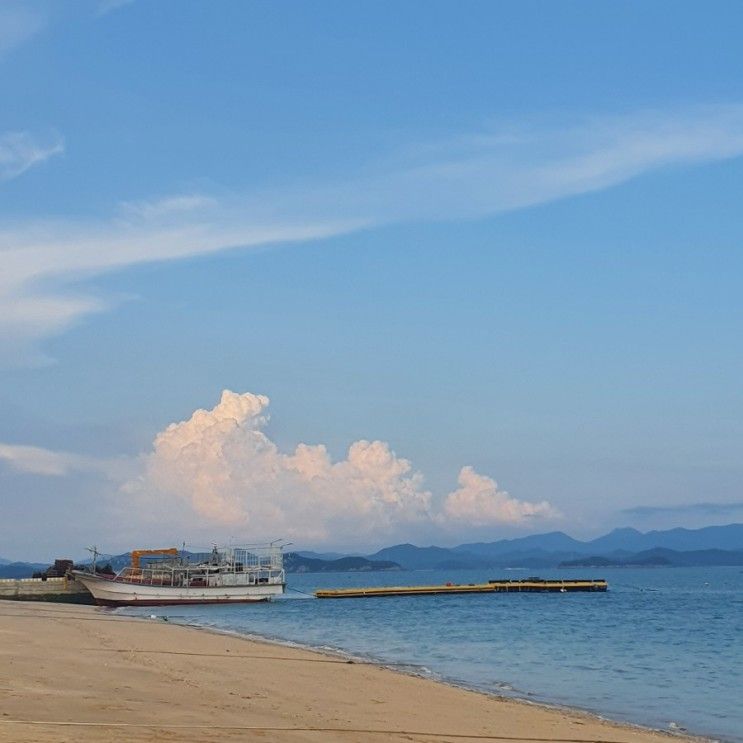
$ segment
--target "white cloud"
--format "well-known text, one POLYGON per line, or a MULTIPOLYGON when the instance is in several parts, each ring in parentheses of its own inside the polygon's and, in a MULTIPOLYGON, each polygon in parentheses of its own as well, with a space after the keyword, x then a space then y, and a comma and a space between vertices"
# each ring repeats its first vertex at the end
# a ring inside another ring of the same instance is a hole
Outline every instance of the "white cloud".
POLYGON ((146 514, 157 523, 168 514, 181 514, 191 531, 197 528, 258 538, 262 535, 278 535, 308 543, 348 543, 404 537, 419 528, 436 529, 471 525, 518 525, 530 520, 554 518, 557 514, 546 502, 535 504, 519 501, 497 490, 492 481, 465 467, 460 475, 460 489, 446 498, 443 507, 424 485, 422 474, 407 460, 397 456, 386 442, 361 440, 351 444, 345 458, 334 463, 323 445, 300 444, 292 451, 284 454, 265 433, 269 401, 266 396, 225 391, 213 410, 197 410, 190 419, 169 426, 155 438, 153 451, 144 458, 143 473, 123 486, 127 501, 135 513, 146 514))
POLYGON ((134 2, 134 0, 99 0, 96 11, 97 16, 104 16, 134 2))
POLYGON ((11 3, 6 0, 0 7, 0 56, 21 45, 41 31, 46 24, 46 17, 42 14, 18 3, 11 3))
POLYGON ((48 224, 0 232, 0 258, 3 268, 0 278, 0 366, 46 363, 48 359, 38 351, 38 341, 67 329, 85 316, 106 309, 108 302, 67 288, 69 284, 81 279, 135 264, 172 260, 237 247, 246 247, 322 238, 352 229, 353 225, 314 222, 234 225, 226 217, 209 222, 190 221, 180 226, 158 222, 129 222, 113 220, 105 225, 73 226, 66 224, 48 224))
POLYGON ((103 474, 113 478, 120 476, 129 471, 124 461, 102 460, 69 452, 54 451, 39 447, 18 445, 0 444, 0 461, 4 461, 7 465, 19 472, 51 477, 62 477, 79 472, 103 474))
POLYGON ((240 395, 225 390, 218 405, 211 410, 197 410, 189 420, 171 425, 156 437, 153 452, 147 457, 143 477, 125 486, 130 498, 164 507, 170 512, 185 511, 190 517, 216 526, 258 533, 274 533, 318 543, 336 534, 375 534, 426 517, 431 495, 422 488, 422 475, 413 471, 410 463, 397 457, 384 442, 358 441, 349 448, 347 459, 333 463, 324 446, 300 444, 292 453, 283 454, 262 430, 267 422, 268 397, 248 393, 240 395))
POLYGON ((64 144, 61 138, 55 134, 42 139, 27 132, 5 132, 0 135, 0 181, 13 179, 35 166, 41 164, 50 158, 64 152, 64 144))
POLYGON ((720 160, 743 155, 743 104, 607 117, 595 117, 569 123, 514 124, 409 150, 342 182, 215 198, 204 194, 180 194, 150 202, 123 203, 119 214, 106 219, 46 224, 42 221, 0 227, 0 242, 4 271, 0 279, 0 363, 17 364, 39 359, 38 342, 71 326, 75 321, 108 306, 105 300, 70 292, 70 283, 137 263, 171 260, 230 249, 323 238, 358 229, 407 220, 434 220, 482 217, 607 188, 656 168, 720 160))
POLYGON ((282 452, 266 433, 269 399, 262 395, 224 391, 218 404, 210 410, 196 410, 189 419, 169 425, 155 437, 152 450, 135 458, 101 459, 36 447, 0 444, 0 460, 18 472, 47 477, 74 477, 80 485, 104 479, 110 486, 96 489, 98 502, 108 510, 103 520, 115 523, 117 532, 157 539, 187 536, 192 541, 235 538, 248 541, 280 536, 307 544, 370 544, 437 534, 445 539, 470 527, 517 526, 559 518, 559 513, 546 502, 532 503, 517 500, 497 489, 494 481, 465 466, 459 474, 460 488, 441 499, 425 488, 423 475, 408 460, 398 456, 386 442, 361 440, 351 444, 344 459, 333 461, 324 445, 299 443, 292 451, 282 452))
POLYGON ((217 200, 213 198, 199 194, 189 194, 170 197, 153 201, 131 202, 123 202, 120 207, 124 216, 138 218, 146 220, 154 220, 174 214, 193 212, 219 206, 217 200))
POLYGON ((559 518, 559 512, 546 501, 535 503, 521 501, 511 497, 507 492, 499 490, 497 483, 489 477, 477 473, 472 467, 466 466, 461 469, 458 480, 459 488, 445 498, 442 517, 446 520, 464 523, 473 526, 487 526, 495 523, 506 524, 520 524, 531 519, 552 519, 559 518))

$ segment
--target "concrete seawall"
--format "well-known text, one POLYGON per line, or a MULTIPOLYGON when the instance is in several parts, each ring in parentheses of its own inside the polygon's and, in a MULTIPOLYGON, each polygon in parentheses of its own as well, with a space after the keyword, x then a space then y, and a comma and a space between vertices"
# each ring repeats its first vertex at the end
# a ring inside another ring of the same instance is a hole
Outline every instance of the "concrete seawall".
POLYGON ((93 604, 94 601, 89 591, 75 579, 64 578, 48 578, 46 580, 39 578, 9 579, 0 579, 0 600, 42 601, 85 604, 93 604))

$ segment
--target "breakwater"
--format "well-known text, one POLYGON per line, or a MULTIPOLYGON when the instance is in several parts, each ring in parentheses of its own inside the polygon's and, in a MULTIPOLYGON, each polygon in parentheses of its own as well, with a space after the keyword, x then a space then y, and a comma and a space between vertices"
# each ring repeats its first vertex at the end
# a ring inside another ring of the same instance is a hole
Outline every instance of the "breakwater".
POLYGON ((87 589, 79 582, 67 577, 55 577, 53 578, 45 578, 0 579, 0 600, 40 601, 87 604, 94 604, 93 598, 87 589))

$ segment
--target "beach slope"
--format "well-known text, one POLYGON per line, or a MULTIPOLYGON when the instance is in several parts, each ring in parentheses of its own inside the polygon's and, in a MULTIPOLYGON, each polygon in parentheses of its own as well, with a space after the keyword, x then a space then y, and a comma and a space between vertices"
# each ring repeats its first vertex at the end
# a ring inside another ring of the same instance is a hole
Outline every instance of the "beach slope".
POLYGON ((598 741, 617 743, 669 743, 671 736, 605 722, 591 716, 495 698, 362 663, 350 663, 341 658, 179 626, 156 620, 125 617, 92 607, 0 601, 0 741, 18 743, 76 741, 267 741, 350 742, 409 741, 433 743, 487 740, 515 743, 598 741))

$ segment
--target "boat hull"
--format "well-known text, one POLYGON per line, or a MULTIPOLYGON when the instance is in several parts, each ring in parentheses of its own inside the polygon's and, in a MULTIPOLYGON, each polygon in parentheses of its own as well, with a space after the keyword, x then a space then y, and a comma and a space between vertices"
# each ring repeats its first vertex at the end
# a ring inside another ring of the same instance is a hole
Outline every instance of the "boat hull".
POLYGON ((246 603, 266 601, 285 592, 283 584, 263 584, 240 586, 225 586, 176 588, 165 586, 139 585, 74 571, 74 577, 88 589, 99 606, 147 606, 201 604, 246 603))

